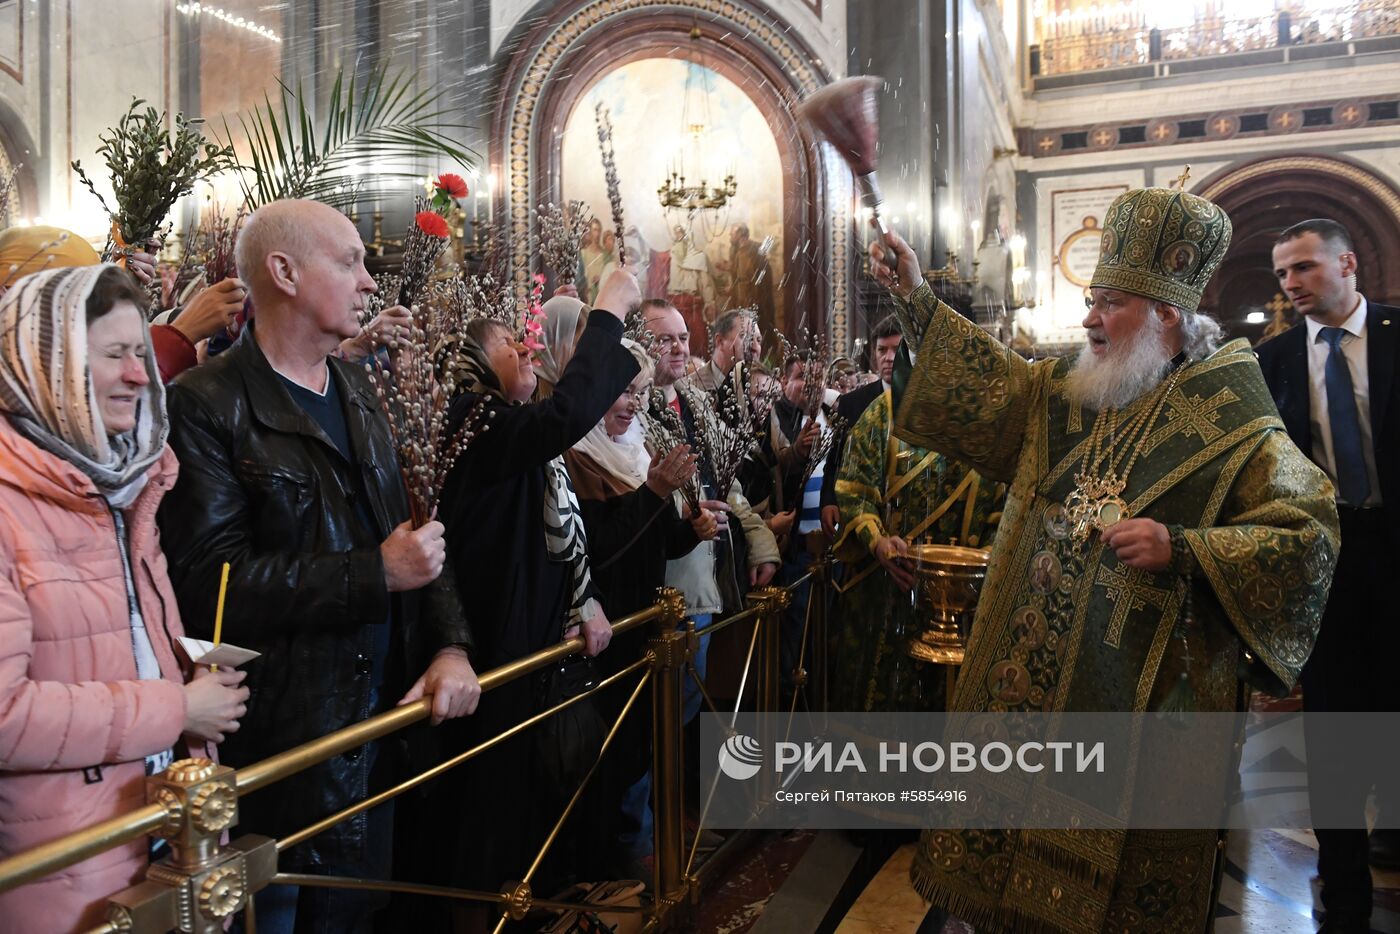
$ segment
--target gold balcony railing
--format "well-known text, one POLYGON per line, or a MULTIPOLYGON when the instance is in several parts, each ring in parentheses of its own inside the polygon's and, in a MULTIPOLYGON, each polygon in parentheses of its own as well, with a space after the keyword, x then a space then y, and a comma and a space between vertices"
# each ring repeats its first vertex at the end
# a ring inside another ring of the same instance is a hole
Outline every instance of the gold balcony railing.
POLYGON ((1324 7, 1306 6, 1256 18, 1206 17, 1184 27, 1161 29, 1141 25, 1050 34, 1031 47, 1031 73, 1034 78, 1233 54, 1273 48, 1283 48, 1400 35, 1400 0, 1359 0, 1353 3, 1324 7))
MULTIPOLYGON (((612 623, 614 634, 650 624, 654 629, 644 656, 583 693, 527 718, 486 741, 279 840, 247 834, 223 844, 224 833, 237 824, 239 797, 271 786, 322 761, 394 733, 429 716, 431 697, 365 720, 239 770, 201 759, 182 760, 148 782, 148 805, 0 861, 0 892, 23 885, 127 842, 150 836, 166 839, 172 855, 152 865, 145 880, 110 897, 106 923, 83 934, 155 934, 172 930, 219 934, 230 917, 242 912, 247 932, 257 934, 251 896, 269 884, 347 888, 427 895, 494 905, 502 912, 495 930, 535 909, 590 909, 598 907, 537 898, 530 883, 643 690, 650 688, 653 700, 654 854, 653 900, 646 908, 606 907, 607 912, 646 912, 645 930, 666 929, 695 907, 702 886, 749 837, 734 834, 703 863, 697 861, 698 837, 687 852, 684 846, 683 679, 694 677, 710 710, 718 712, 693 664, 700 636, 685 620, 684 600, 678 591, 662 587, 653 606, 612 623), (277 872, 278 854, 342 822, 436 778, 571 705, 623 681, 631 681, 630 694, 593 763, 531 862, 503 892, 487 892, 388 880, 357 879, 277 872)), ((747 696, 757 711, 795 713, 803 695, 810 710, 825 708, 824 650, 829 563, 817 561, 808 575, 786 587, 763 587, 749 595, 750 608, 707 627, 707 634, 747 622, 754 625, 732 715, 747 696), (793 589, 810 579, 812 586, 803 627, 802 653, 791 676, 793 695, 786 704, 780 696, 779 628, 793 589), (819 677, 807 675, 808 660, 819 677)), ((490 671, 479 677, 483 694, 582 650, 582 638, 574 638, 490 671)), ((699 814, 704 827, 713 785, 699 814)))

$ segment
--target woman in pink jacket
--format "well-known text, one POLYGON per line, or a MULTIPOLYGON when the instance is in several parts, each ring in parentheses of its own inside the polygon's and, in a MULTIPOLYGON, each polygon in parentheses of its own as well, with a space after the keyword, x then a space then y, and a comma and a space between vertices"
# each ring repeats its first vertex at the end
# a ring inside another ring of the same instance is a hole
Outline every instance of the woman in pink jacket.
MULTIPOLYGON (((182 630, 155 523, 157 505, 176 477, 177 463, 167 445, 164 400, 143 315, 145 297, 126 271, 110 265, 50 270, 19 279, 0 300, 0 857, 10 856, 145 803, 144 778, 186 754, 187 745, 217 742, 236 727, 247 695, 240 671, 205 672, 186 684, 176 646, 182 630)), ((138 840, 0 896, 0 930, 59 933, 100 924, 106 897, 142 879, 148 860, 148 845, 138 840)))

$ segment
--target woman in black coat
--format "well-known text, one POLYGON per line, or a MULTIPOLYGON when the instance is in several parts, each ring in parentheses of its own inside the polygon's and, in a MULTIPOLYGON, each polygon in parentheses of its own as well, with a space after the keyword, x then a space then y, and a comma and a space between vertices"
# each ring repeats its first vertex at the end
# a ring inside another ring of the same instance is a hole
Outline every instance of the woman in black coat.
MULTIPOLYGON (((569 365, 548 399, 529 402, 536 380, 529 352, 507 327, 481 318, 469 324, 465 342, 465 366, 458 383, 468 388, 454 403, 450 414, 455 424, 484 409, 483 428, 448 475, 438 513, 446 528, 447 556, 456 574, 467 616, 479 626, 471 662, 482 673, 557 643, 582 628, 589 656, 599 654, 609 643, 610 629, 589 574, 584 533, 561 456, 593 427, 639 369, 634 357, 620 346, 623 317, 638 295, 635 280, 623 270, 606 281, 569 365)), ((433 836, 449 843, 437 861, 455 886, 498 891, 503 880, 522 876, 573 789, 556 776, 542 775, 533 741, 538 725, 449 774, 438 795, 463 821, 446 834, 440 825, 433 836)), ((448 741, 449 753, 463 752, 540 710, 540 677, 524 677, 483 694, 477 715, 462 721, 448 741)), ((541 892, 551 884, 547 876, 535 880, 541 892)))
MULTIPOLYGON (((587 530, 594 580, 613 619, 644 609, 656 599, 658 589, 665 583, 666 560, 679 558, 718 534, 717 520, 707 509, 687 518, 676 492, 696 475, 696 459, 686 444, 667 451, 648 452, 637 417, 641 401, 651 382, 651 362, 639 344, 623 341, 643 368, 594 428, 565 456, 587 530)), ((651 728, 650 692, 644 691, 624 722, 605 761, 599 807, 604 810, 608 846, 605 852, 617 868, 625 867, 635 845, 630 839, 641 830, 622 814, 623 794, 648 771, 651 728)), ((618 672, 642 656, 653 627, 643 626, 619 635, 599 663, 603 674, 618 672)), ((621 714, 631 681, 600 694, 600 710, 609 725, 621 714)))

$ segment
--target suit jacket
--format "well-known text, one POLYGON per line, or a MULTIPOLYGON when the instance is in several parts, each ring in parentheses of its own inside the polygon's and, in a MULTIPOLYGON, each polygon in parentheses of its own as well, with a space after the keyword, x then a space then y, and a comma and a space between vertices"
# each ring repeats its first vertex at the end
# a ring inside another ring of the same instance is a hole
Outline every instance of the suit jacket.
MULTIPOLYGON (((1393 553, 1400 556, 1400 479, 1400 383, 1394 379, 1400 350, 1400 308, 1368 302, 1367 325, 1367 357, 1373 450, 1393 553)), ((1256 350, 1261 368, 1281 417, 1293 441, 1310 459, 1313 455, 1310 408, 1310 386, 1306 324, 1300 324, 1262 344, 1256 350)))
POLYGON ((883 392, 883 382, 876 380, 841 395, 836 401, 836 413, 844 425, 833 438, 824 469, 820 502, 821 506, 837 505, 835 486, 838 472, 842 462, 848 430, 883 392))

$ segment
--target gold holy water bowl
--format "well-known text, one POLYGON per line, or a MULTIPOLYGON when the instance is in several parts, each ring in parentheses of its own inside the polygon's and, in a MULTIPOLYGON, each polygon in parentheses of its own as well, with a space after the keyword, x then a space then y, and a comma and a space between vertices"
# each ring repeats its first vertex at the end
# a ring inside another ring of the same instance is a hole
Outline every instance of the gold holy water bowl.
POLYGON ((963 663, 966 647, 966 634, 958 623, 976 604, 990 559, 990 551, 952 545, 924 544, 910 546, 906 558, 915 574, 919 608, 928 614, 920 631, 909 638, 905 649, 912 658, 937 664, 958 665, 963 663))

